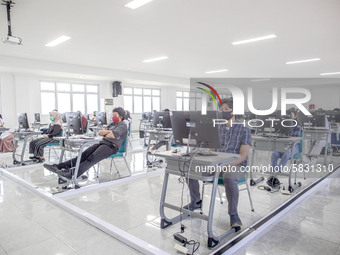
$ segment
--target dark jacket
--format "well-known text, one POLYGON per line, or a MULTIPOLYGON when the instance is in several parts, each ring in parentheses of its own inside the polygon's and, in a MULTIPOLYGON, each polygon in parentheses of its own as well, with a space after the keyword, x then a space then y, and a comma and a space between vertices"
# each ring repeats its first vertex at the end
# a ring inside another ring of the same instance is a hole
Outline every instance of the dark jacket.
POLYGON ((117 124, 112 123, 107 126, 106 128, 107 130, 111 130, 113 132, 115 139, 111 139, 106 137, 103 137, 103 141, 104 140, 116 145, 119 148, 127 137, 127 133, 128 131, 127 126, 123 121, 117 124))
POLYGON ((49 138, 52 138, 56 136, 60 136, 61 134, 61 126, 56 124, 57 125, 50 125, 46 133, 47 134, 49 138))

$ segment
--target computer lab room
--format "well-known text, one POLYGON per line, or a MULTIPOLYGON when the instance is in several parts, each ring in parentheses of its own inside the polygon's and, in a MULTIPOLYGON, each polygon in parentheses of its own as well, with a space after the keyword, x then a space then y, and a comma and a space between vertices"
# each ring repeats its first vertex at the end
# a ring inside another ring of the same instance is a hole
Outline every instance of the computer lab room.
POLYGON ((107 0, 99 1, 1 0, 0 19, 0 255, 106 255, 110 254, 197 255, 224 254, 247 255, 278 254, 301 255, 321 254, 340 255, 340 34, 339 30, 340 2, 336 0, 276 0, 239 1, 223 0, 107 0))

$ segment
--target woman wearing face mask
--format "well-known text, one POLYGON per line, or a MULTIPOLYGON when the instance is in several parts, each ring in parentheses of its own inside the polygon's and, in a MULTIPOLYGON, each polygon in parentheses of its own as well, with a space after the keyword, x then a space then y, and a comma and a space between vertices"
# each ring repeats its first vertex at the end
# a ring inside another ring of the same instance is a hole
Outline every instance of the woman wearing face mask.
POLYGON ((48 114, 50 114, 50 118, 51 122, 47 131, 43 137, 41 138, 36 139, 30 142, 29 147, 29 153, 34 155, 29 157, 29 158, 34 160, 40 163, 44 161, 44 149, 46 145, 46 144, 58 142, 57 140, 53 139, 53 137, 58 136, 60 136, 63 128, 62 121, 60 114, 56 111, 52 111, 48 114))
MULTIPOLYGON (((83 152, 81 156, 81 161, 78 172, 78 177, 85 173, 89 169, 100 161, 118 152, 119 148, 127 137, 127 126, 124 122, 125 116, 125 110, 121 107, 116 107, 113 111, 112 123, 107 126, 106 128, 99 131, 99 135, 103 137, 103 138, 98 144, 94 144, 83 152)), ((48 170, 56 173, 66 178, 71 179, 74 173, 74 168, 76 164, 77 157, 62 163, 50 165, 44 163, 44 167, 48 170)))

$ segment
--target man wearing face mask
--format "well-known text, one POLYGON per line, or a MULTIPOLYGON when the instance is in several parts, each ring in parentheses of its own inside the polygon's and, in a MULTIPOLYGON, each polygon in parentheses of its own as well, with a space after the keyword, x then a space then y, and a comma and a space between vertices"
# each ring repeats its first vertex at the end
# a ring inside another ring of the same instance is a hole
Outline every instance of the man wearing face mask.
MULTIPOLYGON (((81 156, 81 162, 79 166, 78 175, 77 177, 81 176, 85 172, 100 161, 107 158, 107 157, 117 153, 117 152, 127 136, 127 125, 123 121, 125 117, 125 110, 121 107, 113 109, 112 123, 108 125, 105 129, 100 130, 99 135, 104 137, 98 144, 93 145, 84 151, 81 156)), ((49 170, 69 179, 71 179, 74 173, 74 168, 76 164, 77 157, 72 159, 58 164, 49 165, 44 163, 44 167, 49 170)))
MULTIPOLYGON (((249 128, 243 126, 243 123, 237 121, 232 111, 233 109, 233 98, 222 99, 222 104, 220 107, 222 118, 228 120, 227 124, 219 125, 219 133, 221 148, 217 149, 218 152, 222 152, 239 154, 240 158, 236 160, 233 164, 227 165, 225 173, 223 173, 223 182, 225 187, 226 195, 228 202, 228 213, 230 217, 230 226, 233 228, 240 227, 242 223, 238 215, 237 206, 238 208, 239 191, 237 182, 245 176, 244 172, 240 171, 240 166, 247 166, 247 158, 251 144, 251 133, 249 128), (228 171, 232 167, 237 171, 228 171)), ((198 180, 189 179, 189 186, 191 203, 183 207, 191 211, 193 210, 201 208, 201 203, 198 180)))

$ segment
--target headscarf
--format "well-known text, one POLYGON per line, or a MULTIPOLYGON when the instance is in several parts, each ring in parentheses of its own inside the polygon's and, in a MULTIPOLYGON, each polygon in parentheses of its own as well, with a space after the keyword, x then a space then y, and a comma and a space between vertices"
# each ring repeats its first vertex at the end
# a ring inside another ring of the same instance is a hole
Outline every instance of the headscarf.
POLYGON ((48 113, 53 117, 54 120, 51 122, 51 126, 52 126, 56 124, 56 125, 60 125, 61 127, 61 129, 63 129, 63 125, 61 115, 56 111, 52 111, 48 113))

